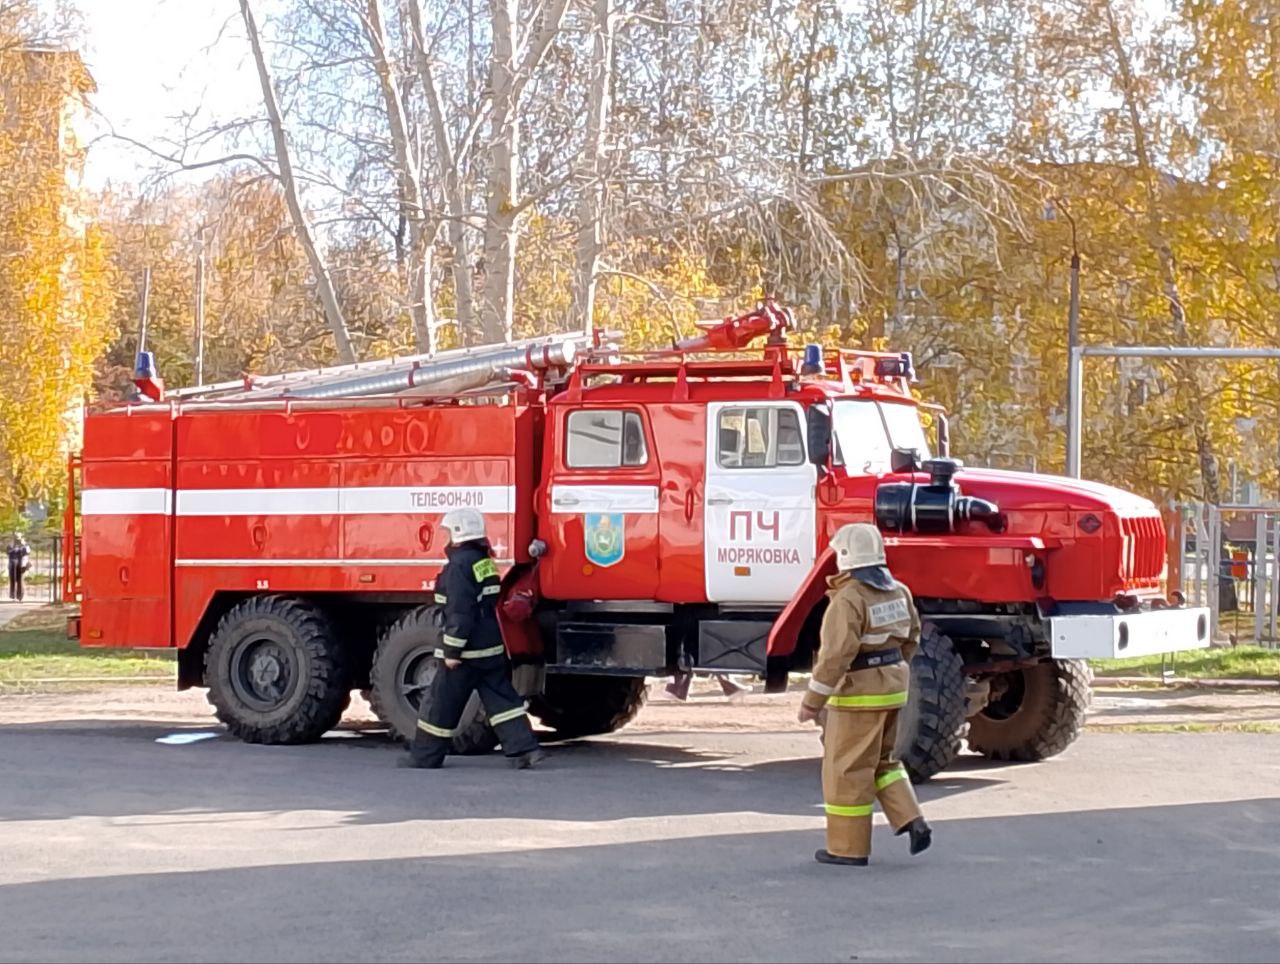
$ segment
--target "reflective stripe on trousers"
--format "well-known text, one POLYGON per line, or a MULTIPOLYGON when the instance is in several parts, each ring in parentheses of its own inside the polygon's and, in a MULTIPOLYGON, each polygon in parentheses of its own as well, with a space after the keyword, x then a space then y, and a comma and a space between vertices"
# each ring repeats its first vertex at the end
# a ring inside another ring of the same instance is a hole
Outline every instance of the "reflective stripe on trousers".
POLYGON ((882 790, 889 785, 897 781, 907 779, 907 774, 904 767, 900 763, 876 777, 875 783, 876 791, 882 790))
POLYGON ((455 734, 453 730, 437 726, 420 719, 417 724, 417 728, 423 732, 442 738, 449 739, 455 734))
POLYGON ((522 706, 497 713, 490 716, 489 721, 492 726, 496 727, 504 723, 526 715, 526 709, 522 706))
POLYGON ((873 809, 873 804, 868 804, 845 806, 828 803, 823 805, 827 814, 850 817, 871 816, 873 809))

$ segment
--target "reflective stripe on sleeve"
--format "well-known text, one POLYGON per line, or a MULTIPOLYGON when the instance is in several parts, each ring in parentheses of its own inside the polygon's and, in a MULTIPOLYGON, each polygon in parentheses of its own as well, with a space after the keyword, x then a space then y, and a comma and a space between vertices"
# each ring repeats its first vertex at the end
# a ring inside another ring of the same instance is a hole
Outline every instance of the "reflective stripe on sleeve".
POLYGON ((487 596, 496 595, 501 592, 501 585, 488 585, 481 588, 478 598, 482 599, 487 596))
POLYGON ((495 577, 499 574, 496 565, 492 558, 484 558, 473 564, 472 569, 473 575, 477 582, 481 582, 485 579, 491 577, 495 577))
POLYGON ((893 693, 870 695, 832 696, 829 700, 829 705, 839 707, 892 708, 901 706, 906 704, 908 697, 907 691, 893 693))
POLYGON ((522 717, 526 715, 526 710, 522 707, 517 707, 492 715, 489 720, 490 724, 494 726, 522 717))
POLYGON ((442 640, 445 646, 456 648, 464 648, 468 641, 464 638, 454 637, 444 633, 442 640))
POLYGON ((443 738, 451 738, 454 732, 450 729, 447 729, 419 720, 417 724, 418 729, 431 735, 443 738))
POLYGON ((907 778, 907 774, 903 766, 899 765, 894 768, 878 776, 875 781, 875 786, 877 791, 881 790, 893 783, 907 778))
POLYGON ((834 691, 834 687, 823 684, 819 682, 814 678, 810 678, 808 685, 808 689, 813 693, 824 696, 830 696, 834 691))
POLYGON ((853 817, 870 816, 873 809, 873 804, 869 804, 845 806, 828 803, 824 803, 825 810, 827 814, 840 816, 853 817))
POLYGON ((442 648, 438 648, 434 650, 434 656, 441 659, 445 658, 445 652, 442 648))
POLYGON ((435 603, 441 605, 445 605, 447 602, 447 595, 440 593, 434 593, 434 599, 435 603))
POLYGON ((466 659, 476 659, 499 655, 505 652, 504 646, 502 644, 477 650, 467 650, 462 653, 462 657, 466 659))

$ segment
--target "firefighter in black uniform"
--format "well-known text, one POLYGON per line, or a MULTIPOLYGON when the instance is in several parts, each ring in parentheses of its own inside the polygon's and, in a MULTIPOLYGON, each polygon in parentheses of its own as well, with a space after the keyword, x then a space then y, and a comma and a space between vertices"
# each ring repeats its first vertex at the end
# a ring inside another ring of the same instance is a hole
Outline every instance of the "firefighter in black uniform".
POLYGON ((473 691, 478 693, 506 756, 517 769, 531 768, 546 757, 534 736, 523 702, 512 685, 508 661, 495 609, 501 584, 485 533, 483 515, 473 508, 452 510, 443 517, 442 524, 450 533, 447 564, 437 578, 435 600, 443 611, 443 637, 434 655, 443 662, 443 670, 437 671, 423 700, 420 718, 407 755, 398 762, 401 767, 440 768, 451 746, 451 739, 473 691))

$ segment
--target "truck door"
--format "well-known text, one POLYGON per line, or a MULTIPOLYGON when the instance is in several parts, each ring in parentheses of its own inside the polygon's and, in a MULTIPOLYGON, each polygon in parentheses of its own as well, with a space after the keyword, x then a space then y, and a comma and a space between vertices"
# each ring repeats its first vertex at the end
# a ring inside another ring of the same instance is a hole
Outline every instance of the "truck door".
POLYGON ((795 402, 749 402, 713 403, 708 406, 704 552, 708 600, 722 602, 779 603, 789 600, 815 560, 816 468, 806 459, 802 408, 795 402))
POLYGON ((549 552, 539 568, 543 594, 552 599, 653 599, 658 587, 659 467, 644 409, 620 405, 554 410, 555 445, 550 446, 548 482, 542 496, 543 529, 549 552))

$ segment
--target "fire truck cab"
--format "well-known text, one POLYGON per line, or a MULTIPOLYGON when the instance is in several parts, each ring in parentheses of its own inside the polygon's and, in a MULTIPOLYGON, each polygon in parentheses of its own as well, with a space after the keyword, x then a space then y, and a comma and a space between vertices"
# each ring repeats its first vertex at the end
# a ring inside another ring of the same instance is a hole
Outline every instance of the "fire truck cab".
MULTIPOLYGON (((504 579, 499 614, 518 685, 551 735, 573 737, 616 730, 640 709, 648 677, 700 670, 758 675, 774 692, 812 664, 832 561, 827 540, 846 522, 875 522, 885 533, 890 567, 913 591, 926 624, 899 741, 904 760, 918 780, 950 764, 966 731, 972 748, 997 758, 1038 759, 1059 752, 1078 735, 1090 692, 1086 658, 1162 652, 1208 645, 1207 613, 1170 605, 1164 598, 1165 534, 1154 504, 1120 490, 1076 480, 967 468, 949 458, 945 416, 913 398, 911 356, 809 347, 799 356, 784 342, 789 315, 768 304, 661 353, 624 361, 596 340, 557 339, 164 394, 143 377, 146 399, 88 416, 78 472, 82 508, 66 522, 81 552, 68 571, 84 601, 78 629, 85 644, 178 648, 180 686, 206 685, 220 718, 241 737, 261 743, 312 740, 337 723, 352 689, 363 689, 394 734, 408 736, 436 665, 431 589, 446 552, 439 516, 459 504, 481 509, 504 579), (724 357, 765 336, 762 357, 724 357)), ((477 702, 454 738, 459 751, 491 749, 494 740, 477 702)))

